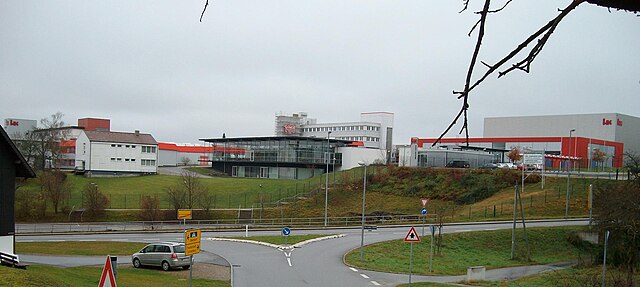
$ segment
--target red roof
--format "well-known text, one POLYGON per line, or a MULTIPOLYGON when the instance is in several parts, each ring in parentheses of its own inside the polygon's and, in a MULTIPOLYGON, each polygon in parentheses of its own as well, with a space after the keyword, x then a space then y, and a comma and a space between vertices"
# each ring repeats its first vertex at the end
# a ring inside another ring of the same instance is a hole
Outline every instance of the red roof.
POLYGON ((163 150, 174 151, 185 153, 210 153, 214 152, 238 154, 244 154, 246 150, 242 149, 233 147, 211 146, 207 147, 208 146, 190 146, 178 145, 174 143, 158 143, 159 150, 163 150))

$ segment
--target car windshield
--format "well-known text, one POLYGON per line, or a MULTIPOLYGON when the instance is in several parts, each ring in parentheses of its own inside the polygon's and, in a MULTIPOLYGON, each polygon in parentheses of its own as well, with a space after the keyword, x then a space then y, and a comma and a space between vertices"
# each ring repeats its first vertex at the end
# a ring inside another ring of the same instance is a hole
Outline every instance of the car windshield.
POLYGON ((181 245, 183 244, 174 246, 174 251, 177 253, 184 253, 185 251, 185 245, 181 245))

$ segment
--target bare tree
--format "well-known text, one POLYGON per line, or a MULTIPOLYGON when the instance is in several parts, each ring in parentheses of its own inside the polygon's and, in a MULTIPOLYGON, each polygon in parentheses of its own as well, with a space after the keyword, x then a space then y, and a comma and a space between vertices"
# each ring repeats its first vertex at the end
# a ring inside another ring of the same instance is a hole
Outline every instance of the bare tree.
POLYGON ((23 135, 21 139, 15 142, 27 161, 31 163, 34 168, 38 170, 42 170, 55 167, 62 155, 60 146, 60 142, 67 136, 67 131, 62 128, 66 125, 62 120, 63 114, 58 112, 47 118, 40 119, 41 128, 37 127, 23 135))
POLYGON ((109 203, 109 198, 100 191, 98 185, 92 183, 88 183, 83 191, 84 195, 84 206, 86 207, 86 211, 89 216, 95 218, 103 215, 105 210, 109 203))
POLYGON ((42 172, 38 178, 38 182, 43 192, 53 205, 54 213, 58 213, 59 207, 63 200, 65 199, 69 192, 69 183, 66 179, 67 175, 59 170, 50 170, 42 172))
POLYGON ((640 185, 640 155, 637 154, 633 152, 628 152, 624 154, 626 158, 625 162, 625 166, 627 169, 629 173, 630 177, 630 179, 636 182, 636 184, 640 185))
POLYGON ((141 220, 150 221, 156 221, 161 219, 160 201, 157 196, 143 195, 141 198, 141 207, 140 205, 141 210, 139 216, 141 220))
POLYGON ((170 205, 174 208, 176 215, 179 209, 184 209, 186 206, 186 193, 184 189, 179 185, 168 187, 167 186, 166 191, 167 197, 170 205))
POLYGON ((191 164, 191 159, 187 157, 183 157, 180 159, 180 163, 184 166, 187 166, 191 164))
POLYGON ((610 237, 608 243, 608 262, 621 268, 626 271, 627 277, 623 286, 635 286, 633 282, 634 278, 634 272, 640 265, 640 196, 640 185, 636 181, 619 183, 618 182, 602 187, 598 188, 594 198, 594 208, 595 220, 601 235, 606 231, 610 231, 610 237))

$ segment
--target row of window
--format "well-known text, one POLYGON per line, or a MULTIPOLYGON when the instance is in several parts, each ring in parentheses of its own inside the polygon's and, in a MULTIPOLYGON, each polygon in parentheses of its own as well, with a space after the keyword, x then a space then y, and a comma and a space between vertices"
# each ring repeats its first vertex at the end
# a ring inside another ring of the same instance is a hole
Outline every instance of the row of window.
POLYGON ((152 146, 142 146, 142 153, 155 153, 156 151, 156 147, 152 146))
MULTIPOLYGON (((136 162, 136 159, 134 158, 123 158, 125 159, 118 157, 119 158, 113 157, 111 159, 112 162, 136 162)), ((155 164, 156 160, 152 160, 142 159, 141 161, 141 165, 144 166, 155 166, 155 164)))
MULTIPOLYGON (((156 147, 154 146, 142 146, 142 153, 156 153, 156 147)), ((124 146, 121 144, 111 144, 111 147, 117 148, 121 148, 124 146)), ((136 148, 136 145, 131 145, 125 144, 124 147, 127 148, 136 148)))
POLYGON ((379 138, 377 137, 367 137, 360 136, 356 137, 337 137, 337 139, 345 140, 360 141, 375 142, 379 142, 379 138))
POLYGON ((361 125, 357 125, 355 126, 343 126, 325 127, 303 128, 303 132, 319 132, 340 131, 379 131, 381 127, 371 126, 361 125))
MULTIPOLYGON (((123 147, 123 145, 121 144, 111 144, 111 147, 123 147)), ((136 145, 124 145, 125 148, 136 148, 136 145)))

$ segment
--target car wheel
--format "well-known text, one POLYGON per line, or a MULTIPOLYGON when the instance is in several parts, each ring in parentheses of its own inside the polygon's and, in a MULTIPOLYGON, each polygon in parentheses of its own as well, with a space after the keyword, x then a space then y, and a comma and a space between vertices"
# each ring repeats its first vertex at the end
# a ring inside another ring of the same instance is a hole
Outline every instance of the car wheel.
POLYGON ((135 258, 133 261, 133 266, 136 268, 142 267, 141 266, 140 262, 138 258, 135 258))
POLYGON ((182 267, 185 271, 186 270, 190 269, 190 265, 187 265, 182 267))
POLYGON ((171 268, 171 267, 167 261, 163 261, 161 267, 162 265, 162 269, 165 271, 169 271, 171 268))

